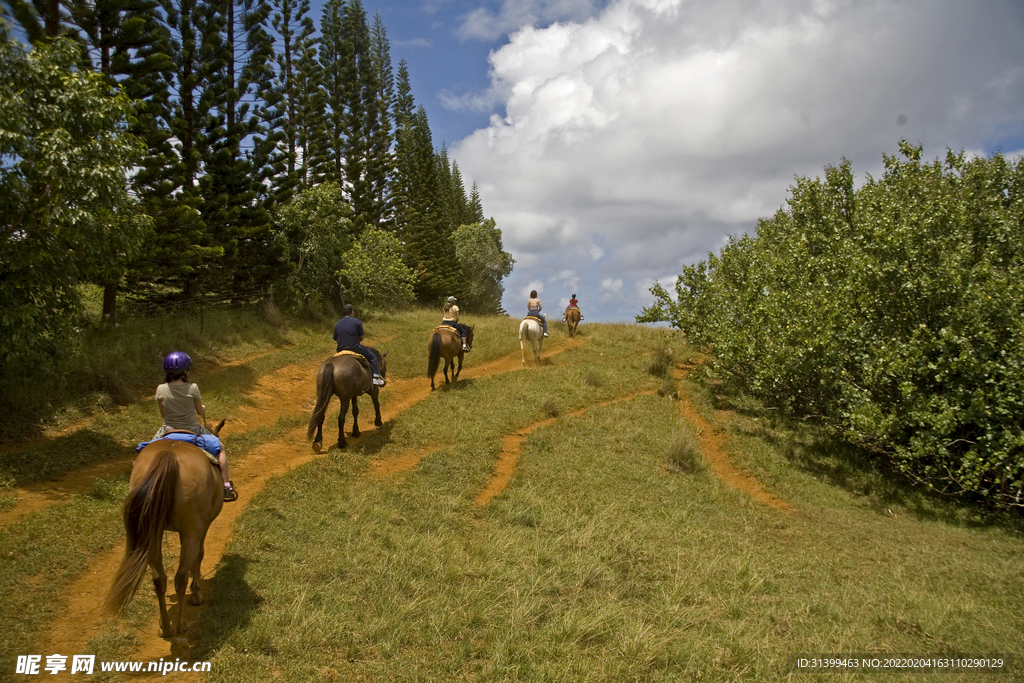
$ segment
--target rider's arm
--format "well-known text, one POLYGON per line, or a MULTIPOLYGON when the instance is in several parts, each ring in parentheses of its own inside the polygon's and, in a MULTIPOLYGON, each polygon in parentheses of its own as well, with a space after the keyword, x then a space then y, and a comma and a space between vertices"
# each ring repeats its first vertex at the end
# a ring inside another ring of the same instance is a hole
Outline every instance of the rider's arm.
POLYGON ((190 391, 190 395, 192 395, 194 399, 196 413, 200 416, 205 416, 205 406, 202 401, 201 394, 197 385, 193 383, 192 388, 195 391, 190 391))

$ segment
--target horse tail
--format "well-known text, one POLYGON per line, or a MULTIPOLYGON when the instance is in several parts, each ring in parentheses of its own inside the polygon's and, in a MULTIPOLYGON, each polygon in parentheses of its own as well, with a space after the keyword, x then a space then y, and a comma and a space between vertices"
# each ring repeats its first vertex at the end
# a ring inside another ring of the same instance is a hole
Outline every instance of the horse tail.
POLYGON ((327 362, 322 365, 317 374, 317 401, 308 426, 306 440, 311 441, 314 437, 318 426, 322 425, 331 399, 334 394, 334 363, 327 362))
POLYGON ((440 363, 442 343, 441 335, 437 332, 433 332, 428 347, 428 360, 427 377, 432 378, 435 376, 440 363))
POLYGON ((179 478, 179 463, 173 451, 168 448, 157 453, 146 475, 125 501, 123 512, 123 519, 126 532, 126 545, 124 558, 116 573, 107 600, 107 607, 110 611, 119 612, 131 601, 149 564, 150 556, 162 543, 164 529, 169 525, 179 478))

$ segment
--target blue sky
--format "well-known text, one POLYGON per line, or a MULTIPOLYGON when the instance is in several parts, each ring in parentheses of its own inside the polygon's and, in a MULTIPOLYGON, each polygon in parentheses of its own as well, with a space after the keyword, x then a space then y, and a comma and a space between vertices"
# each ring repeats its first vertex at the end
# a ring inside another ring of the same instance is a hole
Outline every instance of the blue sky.
POLYGON ((505 309, 518 316, 531 289, 538 289, 548 311, 556 314, 575 291, 588 320, 629 321, 653 300, 647 290, 656 279, 670 286, 682 268, 719 249, 726 236, 755 231, 757 218, 770 216, 784 203, 795 176, 821 176, 824 166, 848 158, 859 180, 881 173, 883 153, 896 154, 901 137, 923 146, 926 160, 944 155, 946 146, 971 153, 1019 155, 1024 148, 1024 6, 1020 0, 653 0, 439 0, 410 2, 364 0, 369 16, 379 9, 387 28, 394 62, 408 60, 415 99, 426 107, 436 145, 446 142, 467 183, 478 182, 485 213, 494 217, 517 264, 506 284, 505 309))

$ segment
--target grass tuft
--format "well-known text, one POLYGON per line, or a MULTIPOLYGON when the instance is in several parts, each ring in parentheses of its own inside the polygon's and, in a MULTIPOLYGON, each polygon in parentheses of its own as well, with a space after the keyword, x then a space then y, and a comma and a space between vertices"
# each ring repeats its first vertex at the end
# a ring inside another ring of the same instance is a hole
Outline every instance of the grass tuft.
POLYGON ((671 443, 666 453, 665 460, 667 466, 672 470, 688 474, 694 474, 706 471, 708 467, 707 462, 700 450, 698 435, 695 428, 687 424, 683 428, 671 443))
POLYGON ((543 399, 541 406, 541 411, 545 416, 553 418, 559 416, 560 411, 553 397, 548 396, 543 399))
POLYGON ((673 360, 671 350, 664 346, 660 346, 655 349, 650 365, 648 367, 648 373, 658 377, 669 377, 673 360))
POLYGON ((603 373, 599 369, 591 367, 586 370, 583 377, 584 384, 595 388, 603 386, 606 381, 603 373))
POLYGON ((679 394, 674 380, 670 375, 666 375, 663 379, 662 383, 657 392, 659 396, 666 397, 666 396, 676 400, 679 400, 679 394))

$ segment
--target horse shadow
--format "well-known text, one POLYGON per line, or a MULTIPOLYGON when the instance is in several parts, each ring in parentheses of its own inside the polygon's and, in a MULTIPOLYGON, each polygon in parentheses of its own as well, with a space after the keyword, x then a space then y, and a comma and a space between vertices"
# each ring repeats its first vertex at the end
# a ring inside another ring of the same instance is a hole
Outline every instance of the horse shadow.
POLYGON ((209 580, 212 584, 209 602, 199 615, 193 619, 187 635, 190 642, 188 658, 198 661, 207 660, 224 645, 228 636, 237 631, 244 630, 250 623, 252 615, 264 600, 246 581, 246 570, 252 560, 237 554, 223 555, 217 567, 215 576, 209 580))
POLYGON ((341 450, 335 442, 326 449, 326 454, 344 453, 349 452, 358 453, 365 456, 374 456, 393 441, 392 434, 394 427, 394 419, 389 419, 380 427, 373 427, 361 431, 361 435, 357 437, 348 436, 348 447, 341 450))

